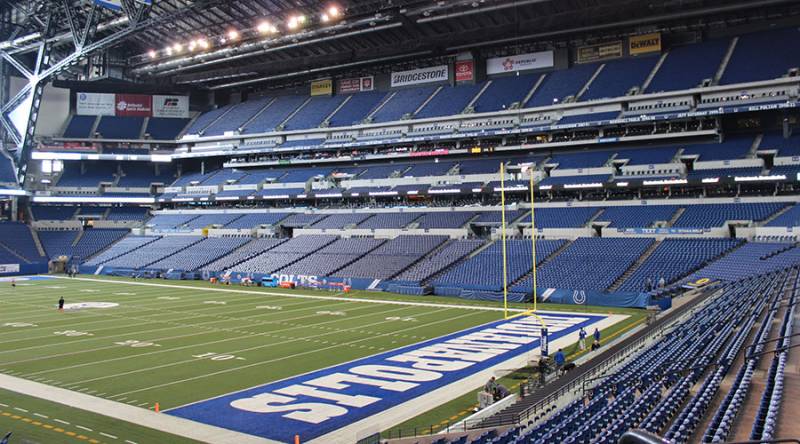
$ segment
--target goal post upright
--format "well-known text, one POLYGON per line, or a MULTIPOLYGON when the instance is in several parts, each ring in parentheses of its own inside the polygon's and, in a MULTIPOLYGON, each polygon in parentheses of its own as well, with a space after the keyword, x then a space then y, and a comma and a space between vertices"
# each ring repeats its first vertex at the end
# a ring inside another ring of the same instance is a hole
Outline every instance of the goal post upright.
POLYGON ((506 232, 505 198, 505 190, 504 181, 505 172, 504 163, 500 162, 500 169, 501 207, 501 232, 502 254, 503 289, 504 314, 504 318, 508 320, 508 293, 507 270, 506 232))

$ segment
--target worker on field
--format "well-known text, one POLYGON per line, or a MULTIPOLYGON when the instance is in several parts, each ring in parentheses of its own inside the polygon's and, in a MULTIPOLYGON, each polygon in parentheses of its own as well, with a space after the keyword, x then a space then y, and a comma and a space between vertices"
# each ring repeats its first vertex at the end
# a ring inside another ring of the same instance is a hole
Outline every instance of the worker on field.
POLYGON ((11 280, 11 284, 12 288, 15 288, 16 286, 15 280, 13 277, 11 280))
POLYGON ((64 296, 61 296, 58 302, 58 310, 63 312, 65 301, 63 297, 64 296))
POLYGON ((585 350, 586 346, 586 342, 585 342, 587 335, 586 331, 582 326, 579 331, 579 347, 581 351, 585 350))

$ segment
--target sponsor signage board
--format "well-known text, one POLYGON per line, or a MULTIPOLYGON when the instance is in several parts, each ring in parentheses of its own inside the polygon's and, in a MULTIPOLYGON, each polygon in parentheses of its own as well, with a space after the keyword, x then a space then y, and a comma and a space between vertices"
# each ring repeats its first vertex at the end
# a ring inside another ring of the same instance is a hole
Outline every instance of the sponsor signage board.
POLYGON ((189 97, 177 95, 157 95, 127 94, 97 93, 77 92, 76 97, 76 111, 78 115, 144 117, 189 118, 189 97))
POLYGON ((550 68, 554 66, 554 51, 542 51, 540 52, 529 53, 510 56, 491 58, 487 59, 487 74, 489 75, 528 70, 550 68))
POLYGON ((134 94, 115 94, 115 114, 118 116, 143 117, 148 117, 152 115, 152 96, 148 95, 134 94))
POLYGON ((622 41, 615 41, 601 44, 579 47, 577 50, 577 54, 576 61, 579 63, 586 63, 613 58, 618 58, 623 56, 623 46, 622 41))
POLYGON ((78 115, 90 115, 111 116, 115 115, 115 94, 101 93, 94 93, 78 92, 76 98, 76 111, 78 115))
POLYGON ((636 55, 662 51, 661 50, 661 33, 652 33, 629 37, 629 55, 636 55))
POLYGON ((475 77, 474 76, 474 61, 470 60, 464 60, 460 61, 455 61, 455 80, 458 82, 473 81, 475 77))
POLYGON ((441 82, 449 80, 449 70, 447 65, 438 65, 438 66, 402 71, 392 72, 390 87, 398 87, 422 84, 441 82))
POLYGON ((177 118, 189 118, 189 96, 171 95, 154 95, 152 98, 152 117, 177 118))
POLYGON ((310 87, 310 95, 313 96, 333 95, 333 83, 332 79, 324 79, 322 80, 316 80, 311 82, 310 87))

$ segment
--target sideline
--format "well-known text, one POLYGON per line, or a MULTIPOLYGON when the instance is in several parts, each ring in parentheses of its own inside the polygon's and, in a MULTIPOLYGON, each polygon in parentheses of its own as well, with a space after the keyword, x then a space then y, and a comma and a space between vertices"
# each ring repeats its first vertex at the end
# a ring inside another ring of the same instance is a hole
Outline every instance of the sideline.
MULTIPOLYGON (((425 302, 414 302, 359 298, 351 298, 336 296, 325 296, 301 294, 278 293, 266 291, 219 288, 197 287, 178 285, 110 280, 74 277, 76 278, 71 278, 59 276, 52 276, 56 279, 63 279, 73 281, 79 280, 80 281, 95 282, 109 284, 132 285, 191 290, 230 293, 264 295, 277 296, 291 298, 370 303, 377 304, 398 305, 437 308, 451 308, 471 310, 504 312, 503 307, 476 306, 452 304, 445 304, 425 302)), ((508 310, 520 313, 530 311, 526 309, 517 309, 509 308, 508 310)), ((560 311, 557 313, 569 313, 560 311)))
POLYGON ((167 433, 212 444, 281 444, 275 441, 200 423, 164 414, 125 404, 23 379, 0 373, 0 387, 18 393, 50 401, 116 419, 125 421, 167 433))

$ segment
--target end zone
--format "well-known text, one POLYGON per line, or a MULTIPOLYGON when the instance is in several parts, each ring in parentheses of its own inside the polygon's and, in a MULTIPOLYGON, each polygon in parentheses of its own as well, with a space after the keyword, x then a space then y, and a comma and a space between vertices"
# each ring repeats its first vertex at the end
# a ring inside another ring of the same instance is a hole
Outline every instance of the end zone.
MULTIPOLYGON (((296 434, 305 442, 329 442, 352 441, 418 415, 420 402, 445 402, 482 383, 497 369, 523 366, 528 359, 528 354, 539 349, 541 321, 533 317, 519 317, 494 322, 409 346, 234 393, 170 410, 168 414, 224 428, 279 441, 290 442, 296 434)), ((553 351, 576 341, 579 327, 603 329, 625 319, 625 315, 540 312, 541 317, 548 324, 550 347, 553 351)))

